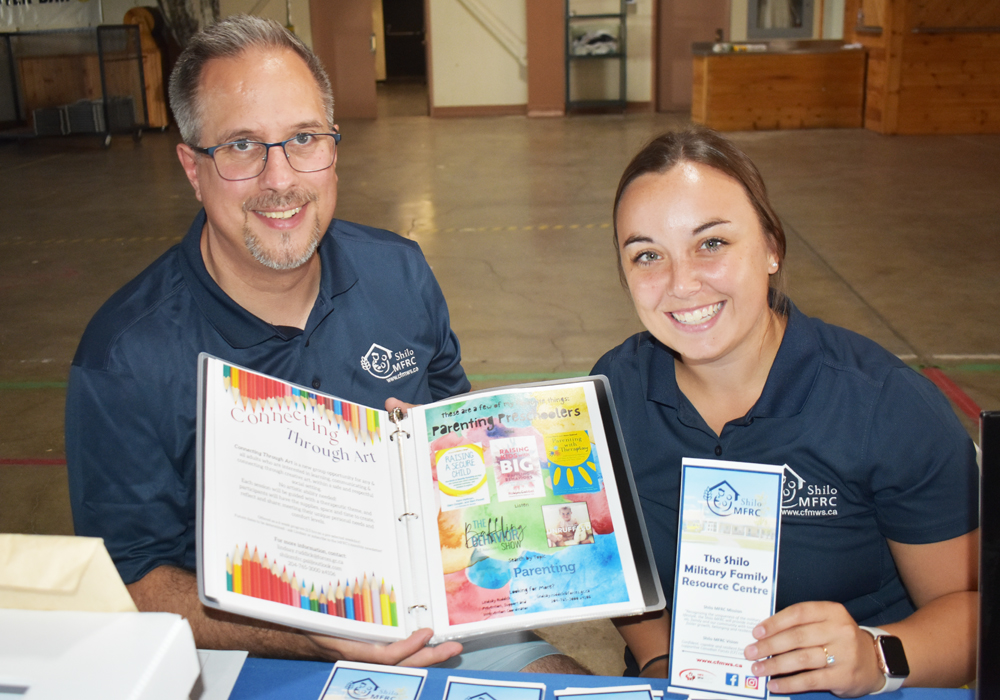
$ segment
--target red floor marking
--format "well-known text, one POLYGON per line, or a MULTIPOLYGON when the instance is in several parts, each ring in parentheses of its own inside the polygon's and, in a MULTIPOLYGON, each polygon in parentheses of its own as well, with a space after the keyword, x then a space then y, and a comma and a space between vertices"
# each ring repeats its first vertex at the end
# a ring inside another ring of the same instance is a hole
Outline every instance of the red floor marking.
POLYGON ((921 370, 930 380, 974 422, 978 424, 981 411, 980 407, 956 384, 939 369, 931 367, 926 367, 921 370))
POLYGON ((7 458, 0 458, 0 465, 28 465, 33 466, 56 465, 66 465, 66 459, 50 459, 28 458, 21 459, 7 458))

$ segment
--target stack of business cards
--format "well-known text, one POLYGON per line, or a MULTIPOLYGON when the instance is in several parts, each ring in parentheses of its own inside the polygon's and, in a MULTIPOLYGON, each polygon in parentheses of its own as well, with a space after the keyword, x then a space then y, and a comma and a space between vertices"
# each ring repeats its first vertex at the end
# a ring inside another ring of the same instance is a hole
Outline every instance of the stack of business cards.
POLYGON ((650 685, 631 685, 627 686, 592 687, 584 688, 570 688, 555 691, 554 694, 557 699, 574 700, 653 700, 653 698, 662 698, 663 692, 653 690, 650 685))
POLYGON ((426 669, 389 666, 343 661, 338 660, 318 700, 417 700, 425 684, 427 673, 426 669))

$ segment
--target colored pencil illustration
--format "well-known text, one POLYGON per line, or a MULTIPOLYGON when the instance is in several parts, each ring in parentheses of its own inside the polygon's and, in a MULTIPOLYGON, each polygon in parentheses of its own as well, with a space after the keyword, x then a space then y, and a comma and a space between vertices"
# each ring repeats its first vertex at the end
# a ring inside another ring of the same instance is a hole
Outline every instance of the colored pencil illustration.
POLYGON ((350 619, 355 619, 353 596, 353 589, 349 582, 344 595, 345 613, 345 618, 350 619))
POLYGON ((336 613, 339 617, 347 617, 345 603, 344 589, 339 580, 338 581, 335 593, 336 613))
POLYGON ((357 579, 355 577, 353 599, 355 615, 356 620, 366 621, 364 614, 364 607, 361 587, 357 579))
POLYGON ((222 364, 222 378, 224 390, 231 395, 235 405, 253 413, 269 411, 297 410, 311 413, 315 419, 324 421, 339 432, 346 432, 354 441, 363 444, 374 444, 382 441, 380 412, 375 409, 324 396, 296 387, 277 379, 222 364))
POLYGON ((234 401, 234 403, 240 404, 240 396, 239 381, 240 373, 237 368, 230 368, 231 389, 234 401))
POLYGON ((238 544, 235 549, 232 562, 233 570, 233 592, 241 594, 243 593, 242 579, 242 561, 239 552, 238 544))
POLYGON ((385 578, 364 572, 360 581, 356 576, 353 584, 348 580, 346 588, 342 581, 322 583, 299 578, 295 572, 289 577, 287 566, 279 565, 277 558, 272 558, 265 552, 262 560, 258 548, 245 543, 243 547, 235 546, 232 554, 224 554, 227 591, 323 614, 388 626, 398 626, 394 587, 386 584, 385 578))
POLYGON ((269 560, 265 552, 265 555, 261 563, 260 575, 261 585, 260 597, 265 600, 272 600, 271 595, 271 568, 269 560))
POLYGON ((384 578, 381 582, 379 600, 380 598, 381 621, 383 625, 393 625, 389 601, 389 595, 386 589, 384 578))
POLYGON ((248 545, 245 545, 242 560, 242 588, 245 595, 252 595, 251 572, 251 565, 248 545))
POLYGON ((251 596, 259 598, 261 597, 261 562, 256 547, 251 560, 251 596))

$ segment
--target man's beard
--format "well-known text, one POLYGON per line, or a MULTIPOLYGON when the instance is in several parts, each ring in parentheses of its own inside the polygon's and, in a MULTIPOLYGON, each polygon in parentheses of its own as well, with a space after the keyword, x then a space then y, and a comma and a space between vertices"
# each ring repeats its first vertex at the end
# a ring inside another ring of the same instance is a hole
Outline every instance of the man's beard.
POLYGON ((324 233, 320 226, 318 218, 314 219, 312 232, 304 248, 298 252, 291 248, 291 233, 282 231, 276 250, 268 250, 249 226, 249 217, 252 210, 279 209, 289 209, 316 202, 318 197, 315 193, 293 190, 284 195, 265 194, 248 200, 243 204, 244 220, 243 236, 247 249, 258 262, 274 270, 291 270, 302 266, 310 260, 318 247, 324 233))

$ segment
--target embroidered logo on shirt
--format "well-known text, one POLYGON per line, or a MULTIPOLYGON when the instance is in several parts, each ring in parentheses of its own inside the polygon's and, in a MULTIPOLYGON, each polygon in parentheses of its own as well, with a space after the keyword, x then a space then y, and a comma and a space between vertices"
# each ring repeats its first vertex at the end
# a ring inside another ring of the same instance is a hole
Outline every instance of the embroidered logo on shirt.
POLYGON ((392 382, 419 371, 416 360, 414 351, 410 348, 400 351, 393 351, 374 342, 360 361, 361 367, 374 377, 392 382))
POLYGON ((817 517, 822 516, 834 516, 838 514, 838 488, 828 484, 823 485, 811 484, 798 474, 790 467, 786 465, 783 476, 782 493, 782 515, 817 517))

